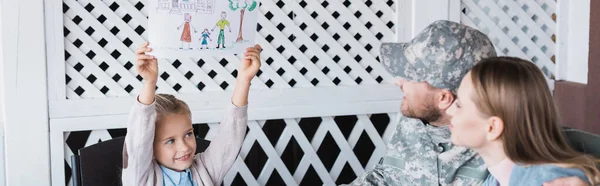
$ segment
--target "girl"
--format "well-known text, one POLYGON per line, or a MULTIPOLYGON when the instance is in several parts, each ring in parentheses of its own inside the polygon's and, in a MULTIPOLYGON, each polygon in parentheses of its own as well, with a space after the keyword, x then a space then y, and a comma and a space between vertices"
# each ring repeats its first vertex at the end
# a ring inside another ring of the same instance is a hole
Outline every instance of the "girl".
POLYGON ((144 85, 139 96, 130 111, 127 132, 124 146, 122 179, 123 185, 132 186, 177 186, 181 185, 190 186, 207 186, 220 185, 224 177, 234 162, 242 145, 247 125, 247 102, 250 82, 258 71, 260 67, 260 55, 261 47, 257 45, 253 47, 247 48, 238 70, 237 81, 229 107, 219 127, 219 132, 212 141, 205 152, 195 155, 196 143, 192 127, 190 110, 187 104, 171 95, 161 94, 154 94, 158 75, 157 59, 144 53, 152 51, 147 42, 136 52, 137 63, 136 68, 138 72, 144 79, 144 85))
POLYGON ((483 185, 541 185, 549 181, 562 177, 576 176, 590 184, 594 185, 600 183, 600 173, 595 164, 598 160, 588 155, 575 151, 565 138, 558 120, 558 114, 544 76, 537 66, 531 62, 511 57, 496 57, 483 60, 477 64, 473 68, 463 79, 457 93, 457 97, 453 105, 447 112, 452 117, 450 126, 452 142, 456 145, 469 147, 479 153, 491 174, 483 185))

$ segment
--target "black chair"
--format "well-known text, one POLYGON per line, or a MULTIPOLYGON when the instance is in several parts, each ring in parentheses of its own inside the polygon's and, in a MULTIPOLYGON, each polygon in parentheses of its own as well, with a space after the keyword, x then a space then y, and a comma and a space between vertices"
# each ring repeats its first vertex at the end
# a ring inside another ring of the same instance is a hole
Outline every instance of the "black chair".
POLYGON ((564 128, 564 132, 568 140, 574 149, 580 152, 594 156, 597 158, 600 158, 600 135, 598 135, 591 133, 575 129, 569 128, 564 128))
MULTIPOLYGON (((71 158, 71 165, 73 186, 112 186, 121 185, 122 156, 123 152, 123 146, 125 137, 120 137, 102 142, 83 148, 79 149, 79 155, 73 155, 71 158)), ((196 154, 202 152, 207 148, 210 143, 211 142, 200 138, 196 138, 197 146, 196 154)))

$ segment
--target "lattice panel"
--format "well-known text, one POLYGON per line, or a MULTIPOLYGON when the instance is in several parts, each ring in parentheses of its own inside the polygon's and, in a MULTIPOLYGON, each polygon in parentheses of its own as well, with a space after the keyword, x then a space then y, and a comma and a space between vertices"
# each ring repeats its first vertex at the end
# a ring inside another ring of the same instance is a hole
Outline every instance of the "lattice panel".
POLYGON ((496 48, 499 55, 517 56, 522 58, 529 59, 539 66, 549 78, 553 78, 555 66, 556 42, 556 0, 461 0, 462 10, 461 19, 462 23, 478 28, 489 36, 496 48))
MULTIPOLYGON (((377 84, 390 77, 378 63, 378 49, 382 41, 395 41, 395 1, 391 0, 342 1, 336 0, 262 0, 259 8, 261 12, 258 19, 257 42, 265 49, 262 55, 264 64, 253 84, 253 89, 272 89, 302 87, 372 84, 377 84)), ((141 77, 135 72, 134 61, 134 50, 148 38, 146 0, 117 0, 63 0, 64 39, 67 99, 79 99, 132 96, 141 88, 141 77)), ((157 91, 169 93, 196 93, 206 91, 228 91, 233 89, 239 60, 237 56, 167 59, 159 59, 160 76, 157 91)))
MULTIPOLYGON (((249 129, 239 156, 234 165, 225 178, 224 185, 329 185, 348 183, 363 173, 365 169, 370 169, 377 163, 385 151, 387 140, 396 128, 397 114, 393 113, 382 114, 341 116, 259 121, 248 121, 249 129)), ((71 185, 70 157, 79 149, 103 141, 126 135, 126 129, 112 129, 108 130, 81 131, 65 133, 65 157, 66 181, 67 185, 71 185)), ((194 124, 195 132, 198 137, 210 140, 218 133, 218 123, 194 124)))

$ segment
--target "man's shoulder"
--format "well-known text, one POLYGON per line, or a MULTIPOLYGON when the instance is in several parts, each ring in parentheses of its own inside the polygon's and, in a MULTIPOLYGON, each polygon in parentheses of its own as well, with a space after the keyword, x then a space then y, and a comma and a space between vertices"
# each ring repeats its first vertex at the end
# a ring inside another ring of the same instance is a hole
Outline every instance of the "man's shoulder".
POLYGON ((411 118, 404 116, 400 113, 399 120, 400 123, 404 123, 417 124, 423 124, 425 123, 421 120, 416 118, 411 118))
POLYGON ((396 124, 397 124, 393 135, 391 141, 393 144, 393 141, 398 140, 405 141, 403 142, 413 141, 412 143, 416 142, 420 142, 424 140, 429 142, 431 140, 427 140, 429 135, 426 129, 425 124, 422 120, 400 116, 396 124))
POLYGON ((412 132, 426 132, 426 130, 420 130, 418 129, 423 129, 425 128, 425 124, 422 120, 413 118, 409 118, 404 116, 400 116, 397 127, 400 129, 406 130, 412 132))
POLYGON ((456 180, 466 180, 483 181, 488 177, 489 173, 485 164, 483 160, 479 154, 472 150, 464 147, 454 147, 449 151, 441 155, 441 159, 444 155, 454 155, 445 160, 448 162, 449 166, 446 166, 448 172, 456 171, 456 180))
POLYGON ((389 145, 394 146, 402 144, 406 145, 425 142, 427 133, 423 128, 423 124, 420 120, 416 119, 408 118, 402 116, 396 123, 396 128, 395 126, 394 131, 389 141, 389 145))

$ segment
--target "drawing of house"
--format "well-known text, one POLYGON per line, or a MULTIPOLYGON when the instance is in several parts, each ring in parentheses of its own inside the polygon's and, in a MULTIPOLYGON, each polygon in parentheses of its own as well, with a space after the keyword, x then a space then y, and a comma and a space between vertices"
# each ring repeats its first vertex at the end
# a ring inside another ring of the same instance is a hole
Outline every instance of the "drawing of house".
POLYGON ((170 0, 158 0, 157 6, 157 10, 170 10, 170 0))
POLYGON ((170 14, 176 14, 180 15, 184 13, 208 14, 213 14, 215 7, 215 0, 158 0, 157 7, 157 11, 166 11, 170 14))
POLYGON ((215 4, 215 0, 197 0, 196 13, 207 14, 213 14, 214 12, 215 4))
POLYGON ((179 5, 180 10, 183 12, 196 12, 196 5, 195 0, 180 0, 179 5))
POLYGON ((182 14, 182 13, 179 7, 179 0, 172 0, 171 7, 169 13, 172 14, 182 14))

